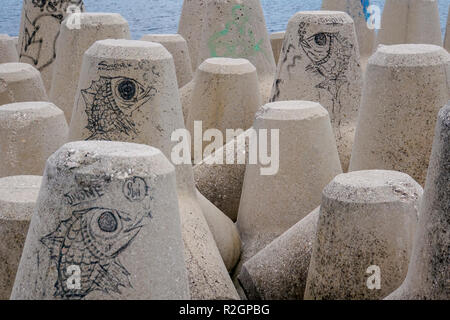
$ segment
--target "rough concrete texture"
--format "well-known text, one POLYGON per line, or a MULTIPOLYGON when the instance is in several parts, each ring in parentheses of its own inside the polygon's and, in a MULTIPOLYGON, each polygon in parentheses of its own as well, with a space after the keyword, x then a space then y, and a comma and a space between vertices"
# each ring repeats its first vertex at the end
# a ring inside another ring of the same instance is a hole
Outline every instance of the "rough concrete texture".
POLYGON ((253 127, 246 131, 219 149, 212 155, 205 159, 200 163, 194 166, 194 175, 196 186, 200 192, 233 221, 237 220, 238 213, 246 167, 246 162, 238 162, 240 152, 244 152, 248 160, 248 138, 253 127), (212 164, 212 158, 218 153, 223 153, 223 159, 234 159, 234 164, 212 164))
POLYGON ((68 131, 68 127, 62 111, 53 104, 48 102, 24 102, 4 105, 0 107, 0 177, 19 175, 42 175, 47 158, 67 141, 68 131))
MULTIPOLYGON (((240 266, 271 242, 307 215, 320 204, 321 191, 334 177, 342 172, 328 112, 319 103, 304 101, 288 101, 267 104, 259 111, 253 126, 257 132, 262 129, 267 129, 269 135, 272 129, 279 129, 279 171, 274 175, 261 175, 260 169, 262 165, 247 164, 245 175, 242 194, 237 221, 237 226, 241 236, 243 252, 241 256, 240 266)), ((277 147, 272 145, 269 137, 267 144, 270 151, 277 147)), ((239 274, 239 267, 235 274, 239 274)))
POLYGON ((281 31, 283 32, 277 32, 270 34, 270 39, 276 66, 278 63, 279 59, 282 48, 283 43, 285 36, 285 31, 281 31))
POLYGON ((58 39, 57 52, 52 79, 52 84, 49 96, 50 100, 64 111, 68 124, 71 118, 84 52, 94 43, 99 40, 108 39, 130 39, 130 33, 127 21, 119 14, 107 13, 76 13, 73 17, 78 23, 75 27, 70 18, 62 22, 60 34, 58 39))
POLYGON ((7 63, 3 64, 0 64, 0 106, 6 104, 19 102, 40 101, 48 101, 48 97, 40 74, 38 70, 28 64, 20 63, 7 63))
POLYGON ((12 39, 14 43, 18 54, 20 53, 19 42, 19 37, 17 36, 12 36, 11 39, 12 39))
POLYGON ((402 283, 406 275, 412 250, 414 234, 416 229, 420 199, 423 192, 421 186, 406 174, 394 171, 373 170, 354 172, 337 176, 323 191, 321 207, 309 270, 305 294, 305 299, 327 300, 378 299, 385 297, 402 283), (379 267, 380 289, 369 286, 378 284, 370 276, 374 274, 370 267, 379 267))
POLYGON ((232 220, 225 215, 215 206, 199 192, 197 190, 197 199, 205 218, 212 233, 226 267, 229 272, 235 267, 239 260, 241 252, 241 242, 239 234, 235 225, 232 220))
POLYGON ((449 4, 449 9, 447 19, 446 31, 445 35, 444 48, 448 51, 450 52, 450 6, 449 4))
POLYGON ((319 102, 330 114, 341 161, 344 171, 347 170, 350 159, 362 89, 362 76, 357 39, 353 22, 350 16, 344 12, 328 11, 306 11, 295 14, 289 22, 273 88, 271 101, 294 100, 306 100, 319 102))
POLYGON ((16 47, 14 39, 10 37, 6 34, 0 34, 0 64, 4 63, 8 63, 17 62, 19 61, 18 53, 16 47))
POLYGON ((371 169, 380 169, 395 170, 407 173, 422 185, 424 185, 431 152, 436 116, 439 110, 450 98, 446 82, 450 68, 450 55, 441 47, 432 45, 412 44, 379 46, 375 54, 370 58, 365 76, 365 83, 360 110, 357 130, 350 167, 351 171, 371 169))
POLYGON ((205 12, 206 4, 209 0, 184 0, 178 26, 178 32, 187 42, 193 72, 195 73, 198 66, 204 61, 199 62, 199 50, 202 34, 202 24, 206 22, 205 12))
POLYGON ((209 1, 197 1, 197 16, 191 18, 190 26, 195 30, 200 30, 201 37, 194 36, 197 40, 197 67, 207 59, 213 57, 244 58, 249 60, 256 67, 260 83, 260 87, 263 103, 267 103, 270 96, 270 92, 276 67, 261 4, 259 0, 211 0, 209 1), (194 24, 198 24, 201 26, 191 26, 194 24))
MULTIPOLYGON (((151 145, 158 148, 169 158, 173 148, 177 143, 171 140, 171 135, 175 130, 184 129, 184 125, 174 63, 171 54, 160 44, 143 41, 121 40, 102 40, 95 43, 85 54, 70 127, 69 140, 109 140, 133 142, 151 145)), ((197 199, 191 164, 176 165, 178 197, 182 224, 182 229, 191 295, 192 299, 230 299, 238 297, 197 199)), ((229 234, 228 242, 234 243, 233 235, 229 234)), ((210 214, 217 214, 216 210, 210 214)))
POLYGON ((154 42, 162 44, 172 55, 174 60, 176 70, 178 85, 180 88, 184 86, 193 79, 193 71, 189 51, 186 40, 182 36, 178 34, 146 34, 140 40, 154 42))
POLYGON ((378 32, 377 39, 378 44, 392 45, 393 44, 427 44, 442 45, 442 38, 438 6, 438 1, 434 0, 386 0, 381 20, 381 28, 378 32))
POLYGON ((144 145, 102 141, 67 143, 48 159, 36 207, 30 225, 12 294, 11 300, 46 299, 129 300, 189 299, 189 290, 186 266, 184 261, 179 209, 177 204, 176 181, 174 168, 160 150, 144 145))
POLYGON ((361 62, 363 69, 366 64, 368 59, 372 54, 375 48, 376 36, 375 29, 371 29, 368 27, 367 18, 368 12, 364 5, 369 5, 370 1, 352 0, 322 0, 322 10, 341 11, 348 13, 354 21, 356 33, 357 36, 361 62))
POLYGON ((450 102, 446 107, 442 108, 438 115, 432 154, 423 198, 421 203, 418 230, 416 234, 413 252, 406 279, 400 288, 391 295, 387 299, 399 299, 446 300, 450 299, 450 240, 448 233, 450 226, 449 216, 450 212, 450 190, 449 186, 450 174, 450 102))
MULTIPOLYGON (((61 0, 56 3, 52 1, 23 0, 19 38, 19 42, 20 50, 19 54, 20 62, 28 63, 32 65, 41 72, 45 87, 47 92, 50 92, 53 74, 54 62, 56 58, 57 42, 59 35, 62 21, 71 14, 75 12, 84 12, 84 5, 82 0, 61 0)), ((78 21, 72 18, 71 22, 75 27, 78 21)))
POLYGON ((304 295, 311 256, 316 234, 317 222, 319 218, 320 206, 304 218, 293 226, 250 259, 243 265, 238 278, 241 286, 243 288, 248 299, 253 300, 302 300, 304 295))
POLYGON ((42 178, 39 176, 13 176, 0 179, 0 300, 9 300, 23 248, 29 225, 36 203, 42 178))
MULTIPOLYGON (((200 65, 196 73, 194 81, 194 86, 189 106, 185 108, 187 115, 186 128, 190 131, 192 139, 194 138, 194 121, 201 121, 202 128, 203 132, 210 129, 217 129, 221 131, 225 142, 227 129, 237 129, 246 130, 251 127, 256 113, 262 105, 259 87, 258 77, 254 66, 247 59, 215 58, 209 58, 200 65)), ((203 159, 203 150, 212 142, 204 142, 201 155, 203 159)), ((192 146, 192 156, 194 159, 194 139, 192 146)))

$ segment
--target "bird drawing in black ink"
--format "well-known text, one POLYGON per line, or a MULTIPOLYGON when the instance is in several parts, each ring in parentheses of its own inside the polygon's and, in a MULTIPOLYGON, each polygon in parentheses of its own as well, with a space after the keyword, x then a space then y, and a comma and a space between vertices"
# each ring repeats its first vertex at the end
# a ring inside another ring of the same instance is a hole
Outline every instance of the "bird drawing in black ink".
POLYGON ((148 214, 134 220, 130 214, 117 210, 96 207, 84 210, 74 211, 69 219, 60 222, 55 231, 47 235, 40 240, 50 251, 50 258, 56 264, 58 275, 55 285, 56 290, 54 296, 65 299, 82 299, 92 292, 98 290, 107 293, 120 293, 120 287, 132 287, 129 278, 130 274, 124 266, 118 260, 119 255, 128 248, 143 227, 142 221, 148 214), (69 287, 69 278, 73 275, 68 272, 73 265, 81 270, 80 288, 69 287))
POLYGON ((107 77, 101 76, 98 81, 93 81, 90 87, 80 91, 85 104, 85 110, 88 119, 88 123, 86 127, 89 131, 91 135, 85 140, 112 140, 125 136, 134 136, 139 133, 133 120, 133 113, 138 110, 155 95, 157 91, 153 86, 145 87, 136 80, 126 77, 107 77))
POLYGON ((345 38, 338 33, 326 32, 320 32, 310 36, 306 36, 306 31, 300 27, 299 31, 300 39, 300 45, 304 52, 311 62, 306 68, 306 71, 318 74, 325 79, 315 87, 323 89, 331 94, 333 103, 332 112, 340 110, 335 110, 336 106, 340 109, 340 101, 339 96, 342 85, 348 82, 345 74, 348 69, 351 56, 352 56, 353 45, 345 38))

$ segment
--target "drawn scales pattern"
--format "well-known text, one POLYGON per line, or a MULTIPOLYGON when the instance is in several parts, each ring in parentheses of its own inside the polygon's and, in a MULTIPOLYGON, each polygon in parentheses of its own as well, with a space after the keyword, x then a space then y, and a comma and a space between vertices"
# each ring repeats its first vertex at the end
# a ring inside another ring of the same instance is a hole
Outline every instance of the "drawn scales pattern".
POLYGON ((135 221, 130 214, 118 210, 95 207, 84 210, 74 211, 69 219, 62 221, 54 231, 40 240, 50 251, 50 258, 56 264, 58 275, 56 283, 54 296, 67 299, 82 299, 92 292, 98 290, 108 293, 120 293, 120 287, 132 287, 129 278, 130 274, 118 259, 119 255, 128 248, 143 227, 142 220, 146 217, 151 217, 150 212, 135 221), (81 271, 80 289, 68 287, 68 280, 71 275, 69 271, 71 266, 78 266, 81 271))

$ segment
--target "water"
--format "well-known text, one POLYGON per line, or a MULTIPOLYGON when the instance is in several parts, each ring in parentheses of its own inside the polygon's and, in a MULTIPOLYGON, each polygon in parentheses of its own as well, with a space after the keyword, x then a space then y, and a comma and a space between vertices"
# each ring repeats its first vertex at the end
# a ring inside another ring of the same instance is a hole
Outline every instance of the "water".
MULTIPOLYGON (((129 22, 133 38, 138 40, 143 34, 150 33, 176 33, 183 0, 84 0, 87 10, 91 12, 116 12, 122 14, 129 22)), ((306 10, 319 10, 321 5, 322 0, 261 0, 265 14, 268 30, 272 32, 285 30, 290 17, 299 11, 306 10)), ((6 33, 10 35, 17 35, 19 30, 20 18, 20 13, 22 4, 22 0, 1 0, 2 8, 0 15, 0 33, 6 33)), ((450 0, 438 0, 443 35, 444 32, 450 0)), ((371 3, 378 5, 383 8, 385 0, 372 0, 371 3)))

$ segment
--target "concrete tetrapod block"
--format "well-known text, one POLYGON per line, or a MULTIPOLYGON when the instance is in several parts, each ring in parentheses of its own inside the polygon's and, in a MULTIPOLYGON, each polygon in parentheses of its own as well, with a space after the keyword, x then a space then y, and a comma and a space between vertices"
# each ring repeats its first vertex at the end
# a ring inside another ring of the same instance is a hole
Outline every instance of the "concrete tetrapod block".
MULTIPOLYGON (((187 115, 186 127, 194 138, 194 121, 201 121, 202 130, 216 129, 221 131, 225 141, 228 129, 236 130, 237 129, 246 130, 251 127, 256 113, 262 105, 259 88, 258 78, 255 67, 246 59, 217 58, 209 58, 200 65, 196 73, 191 97, 189 106, 185 108, 187 115)), ((196 152, 200 153, 197 159, 203 159, 203 153, 204 149, 209 143, 204 141, 202 150, 196 150, 192 142, 192 158, 194 158, 196 152)))
POLYGON ((179 209, 177 204, 176 179, 174 168, 160 150, 148 146, 117 142, 95 141, 67 143, 48 159, 35 211, 32 218, 11 297, 12 300, 45 299, 129 300, 189 299, 189 290, 186 267, 184 260, 179 209))
POLYGON ((202 27, 203 23, 206 23, 206 9, 205 11, 206 3, 211 0, 184 0, 180 17, 178 28, 178 32, 187 42, 193 72, 195 72, 202 61, 199 62, 199 51, 202 34, 202 27))
POLYGON ((41 76, 38 70, 28 64, 20 63, 6 63, 4 64, 0 64, 0 106, 6 104, 18 102, 41 101, 48 101, 48 97, 45 90, 41 76))
POLYGON ((448 51, 450 52, 450 6, 449 4, 449 9, 447 19, 446 31, 445 35, 444 48, 448 51))
POLYGON ((181 88, 193 79, 193 71, 188 48, 186 40, 182 36, 178 34, 146 34, 140 40, 154 42, 162 44, 173 56, 176 70, 178 85, 181 88))
POLYGON ((377 39, 378 44, 392 45, 393 44, 427 44, 442 45, 442 38, 438 5, 438 1, 434 0, 386 0, 381 20, 381 28, 378 32, 377 39))
POLYGON ((450 98, 447 86, 447 73, 450 68, 450 55, 441 47, 432 45, 412 44, 379 46, 375 54, 370 58, 365 76, 365 83, 359 116, 358 124, 350 167, 351 171, 374 169, 396 170, 407 173, 422 185, 424 185, 431 152, 436 116, 439 110, 450 98))
POLYGON ((381 299, 398 287, 405 278, 412 250, 414 235, 418 219, 418 208, 423 191, 420 185, 406 174, 394 171, 373 170, 353 172, 337 176, 323 191, 321 207, 309 270, 305 294, 305 299, 329 300, 354 299, 381 299))
POLYGON ((354 21, 360 53, 361 63, 364 69, 368 59, 372 54, 375 48, 376 36, 375 29, 369 29, 367 20, 368 20, 370 16, 368 11, 368 6, 370 5, 370 1, 364 0, 322 0, 322 10, 341 11, 348 13, 354 21))
POLYGON ((414 247, 406 279, 400 288, 390 295, 387 299, 403 299, 446 300, 450 299, 450 240, 448 233, 450 226, 449 216, 450 212, 450 189, 449 185, 450 173, 450 103, 439 112, 433 148, 424 196, 421 204, 418 228, 415 239, 414 247))
POLYGON ((315 240, 317 223, 319 218, 320 206, 268 245, 245 263, 243 265, 240 273, 238 277, 239 282, 249 300, 301 300, 303 299, 313 246, 315 240))
POLYGON ((9 35, 5 34, 0 34, 0 64, 5 63, 7 63, 18 62, 19 60, 18 54, 15 43, 13 38, 9 37, 9 35))
POLYGON ((10 38, 12 39, 14 43, 18 54, 20 53, 19 42, 19 38, 18 36, 14 36, 10 38))
POLYGON ((237 219, 243 184, 248 156, 249 137, 253 127, 246 131, 226 144, 221 148, 198 164, 194 166, 194 176, 196 185, 199 191, 218 208, 229 217, 232 221, 236 221, 237 219), (234 159, 234 164, 229 164, 226 162, 222 164, 213 163, 212 158, 216 156, 216 153, 223 153, 223 159, 234 159), (245 153, 245 161, 239 161, 239 155, 245 153))
MULTIPOLYGON (((172 150, 178 143, 170 139, 176 130, 185 130, 184 125, 174 63, 171 54, 160 44, 144 41, 120 40, 103 40, 96 43, 85 52, 69 133, 69 140, 110 140, 141 143, 151 145, 160 149, 168 158, 172 158, 172 150)), ((178 196, 182 225, 182 229, 191 295, 192 299, 225 299, 238 297, 198 201, 193 176, 192 165, 183 163, 176 166, 178 196)), ((227 242, 234 243, 235 236, 230 234, 227 242)), ((233 254, 223 254, 224 257, 233 257, 233 254)), ((219 214, 216 210, 210 214, 219 214)), ((221 248, 230 248, 224 244, 221 248)))
POLYGON ((68 123, 70 123, 82 63, 82 59, 85 51, 94 43, 99 40, 108 39, 130 39, 130 33, 127 21, 120 14, 106 13, 76 13, 71 19, 67 19, 62 22, 60 34, 58 39, 57 52, 52 79, 51 89, 49 95, 50 100, 64 111, 68 123), (78 24, 74 26, 72 20, 76 20, 78 24))
POLYGON ((215 57, 242 58, 249 60, 257 69, 263 103, 268 102, 276 68, 270 41, 260 0, 211 0, 206 2, 203 7, 205 11, 202 25, 201 38, 198 51, 198 65, 208 58, 215 57))
POLYGON ((362 87, 362 76, 357 39, 352 18, 344 12, 328 11, 306 11, 295 14, 290 20, 288 25, 275 81, 273 88, 271 101, 294 100, 302 100, 317 101, 329 112, 334 130, 341 162, 345 172, 347 170, 350 159, 357 119, 362 87))
POLYGON ((42 177, 38 176, 13 176, 0 179, 0 300, 9 300, 20 259, 28 230, 29 225, 35 206, 41 183, 42 177))
MULTIPOLYGON (((319 103, 304 101, 288 101, 266 104, 258 114, 253 127, 258 133, 262 128, 271 131, 271 129, 279 130, 279 170, 275 175, 262 175, 260 169, 262 165, 249 164, 246 169, 237 222, 237 226, 241 236, 243 251, 240 262, 240 266, 275 239, 307 215, 320 204, 321 191, 334 177, 342 172, 328 112, 319 103)), ((271 152, 275 155, 274 148, 278 147, 269 142, 271 152)), ((238 267, 236 274, 240 271, 238 267)))
POLYGON ((278 64, 279 59, 283 44, 285 36, 285 31, 281 31, 283 32, 277 32, 270 34, 270 37, 272 49, 276 65, 278 64))
MULTIPOLYGON (((82 0, 61 0, 56 4, 52 1, 45 1, 23 0, 19 38, 19 42, 20 50, 19 54, 20 62, 28 63, 32 65, 41 72, 45 87, 47 92, 50 92, 53 74, 54 62, 56 58, 57 42, 60 32, 60 27, 63 20, 74 12, 80 12, 84 11, 84 5, 82 0)), ((77 19, 72 19, 70 23, 76 27, 78 23, 77 19)))
POLYGON ((4 105, 0 107, 0 177, 19 175, 42 175, 47 158, 67 141, 68 131, 68 127, 62 111, 50 102, 24 102, 4 105))

